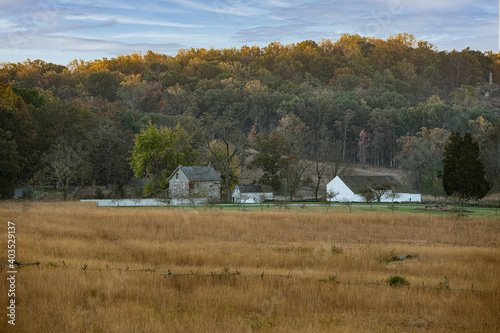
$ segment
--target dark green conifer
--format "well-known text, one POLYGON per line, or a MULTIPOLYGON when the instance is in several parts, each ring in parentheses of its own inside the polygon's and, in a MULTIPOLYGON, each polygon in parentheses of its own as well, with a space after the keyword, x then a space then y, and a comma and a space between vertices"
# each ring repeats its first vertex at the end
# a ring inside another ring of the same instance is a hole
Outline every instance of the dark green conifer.
POLYGON ((472 199, 481 199, 487 194, 491 187, 489 183, 485 180, 484 166, 480 159, 479 148, 478 143, 473 140, 471 135, 468 131, 463 137, 457 132, 451 132, 449 139, 444 151, 443 183, 443 187, 447 195, 459 197, 462 202, 472 199))

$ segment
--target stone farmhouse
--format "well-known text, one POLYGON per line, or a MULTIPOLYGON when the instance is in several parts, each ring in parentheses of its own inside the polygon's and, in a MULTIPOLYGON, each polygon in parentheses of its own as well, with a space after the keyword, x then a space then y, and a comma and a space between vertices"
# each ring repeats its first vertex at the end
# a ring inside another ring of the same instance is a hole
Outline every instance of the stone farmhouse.
POLYGON ((215 198, 219 199, 221 194, 221 177, 213 167, 209 166, 185 166, 179 165, 177 168, 168 179, 169 187, 169 197, 182 199, 183 198, 215 198))

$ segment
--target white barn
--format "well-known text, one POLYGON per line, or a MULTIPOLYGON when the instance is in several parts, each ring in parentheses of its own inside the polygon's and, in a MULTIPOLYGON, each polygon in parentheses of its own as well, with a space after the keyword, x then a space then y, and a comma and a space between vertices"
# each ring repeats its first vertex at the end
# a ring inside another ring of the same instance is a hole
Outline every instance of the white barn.
POLYGON ((360 194, 369 189, 383 194, 380 199, 380 202, 390 202, 394 201, 401 202, 421 202, 421 194, 408 189, 399 182, 392 176, 337 176, 327 184, 327 193, 338 193, 331 201, 359 202, 363 202, 365 198, 360 194), (393 197, 392 193, 396 194, 393 197))
POLYGON ((237 184, 232 194, 232 198, 233 202, 238 203, 260 203, 267 200, 273 200, 273 195, 272 188, 269 186, 257 184, 237 184))

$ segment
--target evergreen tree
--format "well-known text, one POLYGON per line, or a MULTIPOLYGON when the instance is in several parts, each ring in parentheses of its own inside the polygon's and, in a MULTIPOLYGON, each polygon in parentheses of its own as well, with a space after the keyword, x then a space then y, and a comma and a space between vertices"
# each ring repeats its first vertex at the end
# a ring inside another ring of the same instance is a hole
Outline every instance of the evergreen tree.
POLYGON ((480 199, 484 197, 492 186, 485 180, 484 166, 480 159, 478 143, 473 141, 471 134, 468 131, 463 137, 457 132, 452 132, 445 147, 443 173, 443 187, 447 195, 456 196, 463 202, 470 199, 480 199))

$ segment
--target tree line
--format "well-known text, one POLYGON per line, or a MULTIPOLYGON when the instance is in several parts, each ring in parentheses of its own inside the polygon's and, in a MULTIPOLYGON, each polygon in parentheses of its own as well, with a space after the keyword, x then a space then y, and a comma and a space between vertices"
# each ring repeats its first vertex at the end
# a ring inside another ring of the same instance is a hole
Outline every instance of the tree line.
POLYGON ((225 49, 185 49, 172 56, 152 52, 131 54, 91 61, 75 60, 65 66, 36 60, 0 64, 0 198, 10 198, 17 184, 56 185, 66 197, 72 185, 106 185, 127 184, 134 176, 147 179, 144 195, 155 195, 165 187, 165 177, 179 164, 211 164, 222 174, 226 196, 238 180, 243 166, 262 170, 262 177, 256 180, 292 198, 306 180, 317 199, 320 194, 320 182, 341 172, 353 165, 372 165, 403 169, 412 188, 431 194, 441 191, 444 149, 451 132, 469 133, 478 144, 487 182, 494 185, 500 173, 500 140, 499 103, 500 62, 497 54, 466 49, 459 51, 439 51, 430 43, 403 32, 385 40, 345 34, 337 40, 306 41, 288 45, 272 43, 265 47, 248 46, 225 49), (314 177, 304 177, 306 170, 313 170, 314 177))

